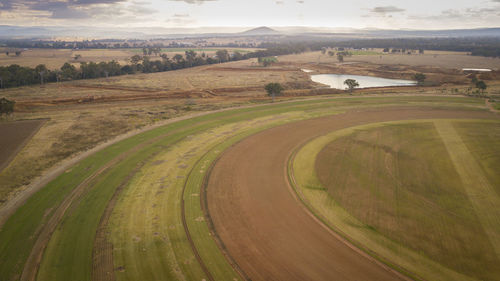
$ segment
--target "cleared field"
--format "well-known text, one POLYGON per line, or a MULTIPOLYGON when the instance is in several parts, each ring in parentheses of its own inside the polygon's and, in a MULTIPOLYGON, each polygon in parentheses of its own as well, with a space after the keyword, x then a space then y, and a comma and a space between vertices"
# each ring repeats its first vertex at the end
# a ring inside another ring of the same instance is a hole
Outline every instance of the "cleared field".
POLYGON ((223 242, 228 253, 252 280, 394 280, 403 278, 394 272, 380 266, 367 256, 353 250, 334 234, 318 223, 297 201, 290 193, 286 177, 283 173, 286 168, 286 160, 294 149, 306 140, 324 133, 360 124, 381 121, 434 117, 439 118, 496 118, 493 114, 482 112, 472 112, 419 109, 387 109, 381 110, 374 109, 349 113, 290 124, 270 129, 247 138, 225 151, 211 172, 207 187, 208 209, 218 235, 223 242))
MULTIPOLYGON (((98 62, 115 60, 122 64, 127 64, 132 56, 137 54, 142 55, 143 53, 142 48, 120 49, 82 49, 78 50, 66 49, 46 49, 34 48, 23 51, 20 56, 15 56, 14 51, 10 50, 10 54, 6 56, 5 52, 9 49, 0 48, 0 66, 5 66, 13 64, 17 64, 22 66, 35 67, 40 64, 44 64, 51 70, 59 69, 66 62, 77 65, 81 62, 98 62), (82 56, 77 60, 73 59, 77 55, 82 56)), ((204 53, 209 56, 214 56, 218 48, 199 49, 181 48, 164 48, 161 50, 171 58, 177 54, 184 55, 185 51, 192 50, 198 53, 204 53)), ((230 52, 238 51, 243 54, 254 51, 259 49, 252 49, 244 48, 240 49, 228 48, 219 48, 226 49, 230 52)), ((159 60, 162 58, 154 56, 150 56, 151 60, 159 60)))
POLYGON ((7 122, 0 122, 0 132, 2 133, 2 137, 0 139, 0 171, 2 171, 4 167, 6 167, 15 156, 24 146, 39 129, 44 124, 46 120, 25 120, 27 121, 7 122))
MULTIPOLYGON (((447 69, 459 69, 472 67, 477 68, 486 68, 496 70, 500 70, 500 59, 466 55, 465 53, 455 52, 438 52, 426 51, 424 55, 415 54, 411 55, 397 54, 382 54, 376 55, 372 53, 367 55, 362 53, 344 58, 344 63, 351 63, 360 62, 377 64, 382 65, 397 65, 420 66, 430 66, 447 69)), ((284 56, 279 58, 281 62, 292 62, 309 63, 313 62, 326 63, 338 63, 336 56, 331 57, 327 54, 324 55, 319 52, 304 53, 306 54, 284 56)))
MULTIPOLYGON (((482 212, 480 206, 493 201, 493 207, 488 207, 493 217, 498 207, 498 197, 474 196, 468 191, 470 185, 462 179, 463 171, 457 168, 456 163, 448 153, 457 152, 456 148, 450 150, 433 120, 414 122, 407 121, 366 125, 337 131, 308 143, 298 152, 293 162, 293 169, 298 194, 321 220, 355 244, 391 266, 416 277, 431 280, 497 280, 500 273, 497 268, 499 257, 494 246, 498 238, 490 233, 499 233, 500 223, 482 212)), ((500 123, 487 121, 436 121, 436 124, 451 124, 455 127, 470 123, 485 130, 481 134, 498 127, 500 123)), ((468 136, 479 142, 481 133, 468 132, 468 136)), ((489 149, 490 156, 499 153, 489 149)), ((480 177, 483 172, 479 171, 474 177, 480 177)), ((454 143, 461 138, 453 138, 454 143)))

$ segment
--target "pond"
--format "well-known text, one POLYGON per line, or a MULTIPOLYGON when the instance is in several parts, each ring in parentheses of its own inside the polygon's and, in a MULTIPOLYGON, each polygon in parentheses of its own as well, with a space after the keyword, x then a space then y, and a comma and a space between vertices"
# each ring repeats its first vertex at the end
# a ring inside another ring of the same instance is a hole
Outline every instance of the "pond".
POLYGON ((340 89, 346 89, 347 87, 343 82, 348 79, 353 79, 357 81, 361 85, 357 88, 383 87, 402 86, 412 86, 417 84, 416 81, 407 80, 389 79, 376 77, 355 75, 329 74, 320 74, 316 75, 311 75, 312 81, 330 86, 331 88, 340 89))
POLYGON ((487 69, 471 68, 464 68, 461 70, 468 72, 490 72, 492 71, 491 69, 487 69))

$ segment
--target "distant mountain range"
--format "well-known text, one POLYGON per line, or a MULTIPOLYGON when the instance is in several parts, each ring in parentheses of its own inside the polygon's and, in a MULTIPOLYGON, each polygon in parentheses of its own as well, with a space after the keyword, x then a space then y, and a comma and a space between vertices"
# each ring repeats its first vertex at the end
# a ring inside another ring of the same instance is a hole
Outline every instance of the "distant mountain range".
POLYGON ((268 27, 267 27, 263 26, 265 27, 260 27, 252 29, 242 32, 239 33, 239 35, 246 36, 253 36, 272 35, 279 35, 280 33, 280 32, 268 27))
POLYGON ((422 37, 500 37, 500 28, 467 29, 447 30, 389 30, 367 29, 336 28, 318 27, 278 27, 272 28, 263 26, 247 30, 240 27, 216 27, 194 28, 164 28, 160 27, 144 28, 115 28, 93 27, 23 26, 18 26, 0 25, 0 39, 44 39, 57 38, 126 39, 140 39, 161 38, 166 39, 206 37, 239 37, 262 36, 316 36, 336 38, 399 38, 422 37), (110 34, 114 35, 110 38, 110 34))

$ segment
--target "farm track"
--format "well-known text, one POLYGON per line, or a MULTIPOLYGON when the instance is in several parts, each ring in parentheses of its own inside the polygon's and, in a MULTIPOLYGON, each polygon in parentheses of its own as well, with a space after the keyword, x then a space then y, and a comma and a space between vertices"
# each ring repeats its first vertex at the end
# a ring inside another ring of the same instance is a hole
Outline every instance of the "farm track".
POLYGON ((228 254, 252 280, 402 280, 401 276, 388 267, 382 265, 352 249, 352 245, 331 234, 326 227, 318 222, 291 193, 286 173, 287 160, 294 149, 313 137, 340 129, 362 124, 406 119, 449 118, 497 118, 493 114, 485 112, 476 112, 452 110, 436 110, 421 108, 387 108, 371 110, 354 111, 344 114, 293 123, 270 129, 247 138, 225 151, 214 167, 210 175, 206 193, 209 211, 216 233, 223 243, 228 254))
POLYGON ((124 180, 116 189, 101 218, 99 224, 94 241, 94 246, 92 254, 92 280, 97 281, 112 281, 116 280, 114 272, 113 253, 113 245, 108 239, 109 230, 108 227, 109 220, 117 201, 121 192, 137 172, 145 163, 140 163, 124 180))

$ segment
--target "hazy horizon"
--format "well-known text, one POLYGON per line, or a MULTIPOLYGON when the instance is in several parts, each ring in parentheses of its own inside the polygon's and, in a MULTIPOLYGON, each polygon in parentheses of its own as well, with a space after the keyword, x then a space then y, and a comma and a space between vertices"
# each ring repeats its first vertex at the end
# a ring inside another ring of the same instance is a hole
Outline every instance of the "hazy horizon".
POLYGON ((423 30, 458 29, 488 28, 500 26, 500 0, 486 0, 478 2, 445 0, 440 2, 427 0, 417 1, 374 1, 358 0, 347 3, 340 1, 300 0, 280 0, 276 1, 256 0, 249 4, 245 1, 223 0, 62 0, 44 0, 40 1, 22 0, 0 0, 0 25, 63 27, 126 28, 135 29, 141 28, 162 29, 198 28, 210 32, 224 30, 237 32, 260 26, 267 26, 275 28, 294 27, 303 27, 329 30, 368 29, 423 30))

